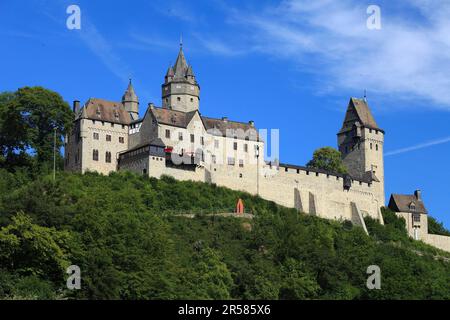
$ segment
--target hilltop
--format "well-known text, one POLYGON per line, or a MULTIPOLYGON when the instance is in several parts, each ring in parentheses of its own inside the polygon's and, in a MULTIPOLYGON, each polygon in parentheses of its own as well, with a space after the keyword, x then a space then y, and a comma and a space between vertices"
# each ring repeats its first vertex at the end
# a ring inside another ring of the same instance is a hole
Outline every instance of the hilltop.
POLYGON ((450 255, 423 243, 409 239, 404 228, 404 221, 388 210, 383 208, 385 226, 369 218, 366 222, 370 235, 347 221, 331 221, 303 214, 249 194, 199 182, 179 181, 169 177, 157 179, 121 172, 108 175, 59 173, 55 183, 49 175, 39 175, 31 178, 26 171, 9 172, 0 168, 0 298, 175 299, 450 299, 450 255), (66 267, 73 264, 81 267, 82 281, 81 290, 71 291, 66 289, 66 267), (367 269, 368 265, 378 265, 381 270, 381 290, 366 289, 367 269), (210 214, 232 211, 238 198, 243 199, 246 212, 254 215, 253 219, 226 217, 210 214), (197 214, 193 219, 180 216, 188 213, 197 214))

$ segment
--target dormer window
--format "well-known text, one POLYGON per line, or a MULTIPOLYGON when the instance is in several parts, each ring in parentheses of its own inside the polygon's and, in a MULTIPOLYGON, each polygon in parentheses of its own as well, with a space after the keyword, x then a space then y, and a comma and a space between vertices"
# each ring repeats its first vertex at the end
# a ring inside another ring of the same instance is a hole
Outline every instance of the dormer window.
POLYGON ((415 203, 411 202, 413 203, 410 203, 409 207, 411 211, 415 211, 416 210, 416 206, 415 203))

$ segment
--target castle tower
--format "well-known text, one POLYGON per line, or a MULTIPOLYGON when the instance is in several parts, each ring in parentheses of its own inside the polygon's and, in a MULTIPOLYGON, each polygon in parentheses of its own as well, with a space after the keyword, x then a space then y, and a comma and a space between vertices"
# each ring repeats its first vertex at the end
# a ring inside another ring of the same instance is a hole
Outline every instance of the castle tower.
POLYGON ((162 104, 163 108, 172 109, 184 112, 194 111, 199 109, 199 99, 200 88, 196 80, 192 67, 187 64, 182 48, 182 44, 180 44, 180 50, 174 66, 169 67, 165 77, 165 81, 162 87, 162 104))
POLYGON ((371 112, 366 99, 351 98, 349 102, 342 128, 337 134, 339 151, 341 152, 343 160, 351 176, 357 179, 369 179, 379 183, 379 196, 382 201, 379 206, 384 206, 384 165, 383 156, 384 130, 379 128, 371 112))
POLYGON ((123 96, 122 97, 122 103, 125 109, 125 110, 129 112, 132 119, 133 120, 135 120, 139 118, 139 101, 137 96, 135 92, 130 79, 128 86, 123 96))

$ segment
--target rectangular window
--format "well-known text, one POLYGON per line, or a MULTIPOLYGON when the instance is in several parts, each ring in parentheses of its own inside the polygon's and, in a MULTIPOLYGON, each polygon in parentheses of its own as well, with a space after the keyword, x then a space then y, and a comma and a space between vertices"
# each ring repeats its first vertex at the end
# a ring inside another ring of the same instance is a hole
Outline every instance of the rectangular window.
POLYGON ((95 140, 99 140, 99 133, 94 132, 93 135, 93 139, 95 140))
POLYGON ((111 127, 114 127, 114 123, 111 123, 111 127))
POLYGON ((214 140, 214 144, 215 148, 219 148, 219 140, 214 140))
POLYGON ((179 132, 179 141, 183 141, 183 133, 181 132, 179 132))
POLYGON ((105 162, 107 163, 111 163, 111 152, 109 152, 107 151, 105 155, 105 162))
POLYGON ((98 150, 97 149, 93 149, 93 159, 94 161, 98 161, 98 150))
POLYGON ((373 149, 373 145, 374 144, 370 143, 370 149, 373 149))
POLYGON ((376 144, 376 151, 378 151, 378 144, 376 144))
POLYGON ((201 145, 204 145, 204 137, 202 136, 201 135, 200 140, 201 145))
POLYGON ((106 135, 106 141, 111 141, 111 135, 106 135))
POLYGON ((214 164, 216 164, 216 155, 212 155, 211 157, 213 165, 214 164))
POLYGON ((239 167, 244 167, 244 162, 241 158, 239 161, 239 167))
POLYGON ((195 137, 193 133, 192 135, 191 133, 190 138, 191 143, 194 143, 195 141, 195 137))
POLYGON ((124 143, 124 137, 119 137, 119 143, 124 143))
POLYGON ((236 150, 237 150, 238 145, 237 142, 234 142, 233 145, 233 149, 236 150))
POLYGON ((248 152, 248 144, 244 144, 244 152, 248 152))
POLYGON ((170 139, 170 131, 171 130, 167 129, 165 131, 165 137, 169 139, 170 139))
POLYGON ((228 157, 228 165, 235 165, 235 161, 234 157, 228 157))
POLYGON ((413 221, 416 222, 420 222, 420 214, 415 214, 411 215, 413 216, 413 221))

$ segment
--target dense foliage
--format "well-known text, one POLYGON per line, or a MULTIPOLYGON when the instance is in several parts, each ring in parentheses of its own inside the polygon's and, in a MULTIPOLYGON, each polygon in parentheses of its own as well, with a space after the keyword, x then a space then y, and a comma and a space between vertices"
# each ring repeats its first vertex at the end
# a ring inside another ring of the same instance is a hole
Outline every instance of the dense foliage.
POLYGON ((58 173, 56 183, 47 175, 31 178, 23 171, 12 173, 0 168, 0 298, 170 299, 450 299, 450 255, 407 237, 404 227, 404 221, 388 210, 384 210, 386 225, 382 226, 372 219, 366 219, 370 237, 360 228, 344 223, 312 217, 244 193, 202 183, 176 181, 168 176, 159 180, 127 173, 116 173, 106 176, 91 173, 85 174, 58 173), (221 212, 234 206, 238 198, 243 198, 247 211, 255 215, 253 220, 208 215, 207 212, 221 212), (66 267, 73 263, 81 268, 81 290, 70 291, 66 287, 66 267), (381 290, 366 289, 367 267, 374 264, 380 266, 382 274, 381 290), (198 212, 198 217, 190 218, 180 214, 198 212))
POLYGON ((428 215, 428 233, 433 234, 448 236, 450 236, 450 231, 446 229, 445 228, 442 222, 438 222, 436 219, 431 216, 428 215))
MULTIPOLYGON (((73 118, 73 114, 69 106, 58 93, 46 89, 41 87, 23 87, 14 92, 6 92, 0 93, 0 166, 12 169, 18 166, 31 166, 37 171, 41 172, 51 167, 51 163, 53 158, 54 142, 54 135, 56 130, 56 147, 59 149, 62 145, 62 138, 66 132, 70 129, 73 118)), ((58 162, 61 163, 62 159, 58 152, 58 162)))
POLYGON ((314 151, 312 160, 310 160, 307 164, 308 167, 325 170, 330 172, 334 172, 343 174, 347 173, 347 169, 344 164, 342 160, 341 153, 337 150, 331 147, 323 147, 314 151))

